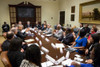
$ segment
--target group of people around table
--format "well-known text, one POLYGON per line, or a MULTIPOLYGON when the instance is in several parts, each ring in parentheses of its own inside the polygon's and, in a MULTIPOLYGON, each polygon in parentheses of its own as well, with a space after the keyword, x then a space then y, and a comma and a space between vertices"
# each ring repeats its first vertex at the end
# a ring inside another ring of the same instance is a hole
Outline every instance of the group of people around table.
MULTIPOLYGON (((45 33, 46 34, 52 34, 52 36, 53 36, 66 45, 68 45, 72 47, 73 48, 77 49, 76 52, 79 52, 77 53, 82 54, 86 56, 87 62, 85 62, 89 64, 78 64, 74 62, 72 63, 72 67, 77 66, 77 65, 83 67, 99 67, 100 65, 99 61, 100 59, 100 54, 99 56, 100 52, 99 50, 100 46, 100 33, 97 32, 98 30, 94 24, 91 29, 87 26, 89 25, 87 23, 84 28, 82 24, 80 24, 80 28, 72 27, 74 28, 66 28, 66 29, 62 26, 59 24, 56 25, 54 31, 52 30, 54 29, 52 29, 50 24, 47 24, 47 23, 45 20, 44 23, 40 25, 38 21, 36 21, 36 25, 33 28, 36 31, 41 31, 45 33)), ((32 45, 28 47, 24 40, 26 38, 27 34, 26 32, 30 31, 30 28, 32 28, 32 25, 31 26, 30 21, 27 21, 27 23, 24 27, 23 25, 21 21, 19 21, 18 24, 14 25, 12 25, 11 29, 9 28, 5 30, 4 28, 8 27, 10 26, 6 24, 6 23, 5 21, 3 27, 2 25, 3 32, 5 32, 7 33, 3 36, 7 39, 2 43, 1 47, 3 52, 4 51, 8 51, 7 55, 12 66, 13 67, 41 67, 41 57, 40 48, 34 44, 32 44, 32 45), (23 28, 25 28, 25 31, 23 32, 22 33, 23 28)))

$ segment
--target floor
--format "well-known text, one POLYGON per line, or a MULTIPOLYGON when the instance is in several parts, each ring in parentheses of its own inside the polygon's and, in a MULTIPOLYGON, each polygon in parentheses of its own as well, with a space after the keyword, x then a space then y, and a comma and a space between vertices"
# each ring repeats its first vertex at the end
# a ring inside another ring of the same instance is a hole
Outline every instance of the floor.
MULTIPOLYGON (((2 36, 0 36, 0 43, 3 43, 3 42, 5 39, 2 36)), ((1 59, 0 59, 0 67, 4 67, 3 63, 2 62, 1 59)), ((0 57, 0 58, 2 58, 0 57)))

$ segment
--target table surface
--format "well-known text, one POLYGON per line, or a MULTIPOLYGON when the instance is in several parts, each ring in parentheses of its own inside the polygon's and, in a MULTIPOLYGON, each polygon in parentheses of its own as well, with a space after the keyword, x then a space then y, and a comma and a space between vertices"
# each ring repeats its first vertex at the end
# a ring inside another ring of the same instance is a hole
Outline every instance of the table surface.
MULTIPOLYGON (((48 37, 46 36, 44 35, 46 34, 40 33, 40 35, 37 33, 33 31, 30 32, 34 33, 34 37, 28 36, 24 39, 34 39, 34 41, 32 42, 27 43, 27 44, 34 43, 38 43, 41 51, 42 51, 41 48, 42 46, 48 49, 49 51, 49 53, 45 53, 43 50, 44 54, 42 56, 42 60, 40 61, 45 62, 48 60, 45 58, 46 54, 47 54, 56 60, 57 60, 62 57, 64 56, 65 58, 66 52, 67 54, 66 48, 68 48, 68 46, 64 44, 65 48, 63 48, 63 53, 60 53, 60 49, 54 49, 51 45, 51 43, 55 43, 53 44, 58 43, 62 43, 54 37, 52 36, 48 37), (44 39, 47 38, 51 41, 48 42, 44 39), (39 44, 39 42, 40 40, 42 42, 42 45, 39 44), (41 35, 43 35, 46 37, 43 38, 42 39, 41 35), (36 40, 35 38, 38 37, 39 39, 39 41, 36 40)), ((71 58, 73 61, 76 53, 77 54, 79 55, 77 52, 71 52, 69 58, 71 58)), ((80 55, 83 60, 84 60, 84 61, 82 61, 83 64, 85 62, 85 57, 84 55, 80 55)))

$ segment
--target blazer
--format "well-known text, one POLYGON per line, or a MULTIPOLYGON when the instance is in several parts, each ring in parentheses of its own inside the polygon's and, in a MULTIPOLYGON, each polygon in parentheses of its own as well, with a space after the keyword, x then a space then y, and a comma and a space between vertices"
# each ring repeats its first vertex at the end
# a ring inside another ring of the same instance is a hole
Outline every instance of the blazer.
POLYGON ((60 38, 61 37, 63 33, 62 29, 58 30, 54 35, 55 37, 60 38))
POLYGON ((64 44, 68 45, 72 45, 70 43, 74 41, 74 37, 72 33, 68 33, 65 37, 63 36, 58 40, 62 41, 64 44))
POLYGON ((46 31, 48 31, 44 33, 48 34, 52 34, 52 28, 47 28, 46 31))

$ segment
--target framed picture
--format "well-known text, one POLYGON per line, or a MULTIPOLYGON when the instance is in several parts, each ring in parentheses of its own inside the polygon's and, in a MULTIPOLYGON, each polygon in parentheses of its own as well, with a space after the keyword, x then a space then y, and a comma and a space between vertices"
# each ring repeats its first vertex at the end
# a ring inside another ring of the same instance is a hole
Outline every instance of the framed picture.
POLYGON ((71 21, 75 21, 75 15, 73 14, 71 14, 71 21))
POLYGON ((98 0, 99 1, 94 1, 80 4, 80 8, 79 17, 79 22, 81 23, 85 23, 96 24, 100 24, 100 1, 98 0))
POLYGON ((75 13, 75 6, 72 6, 71 9, 71 13, 75 13))

